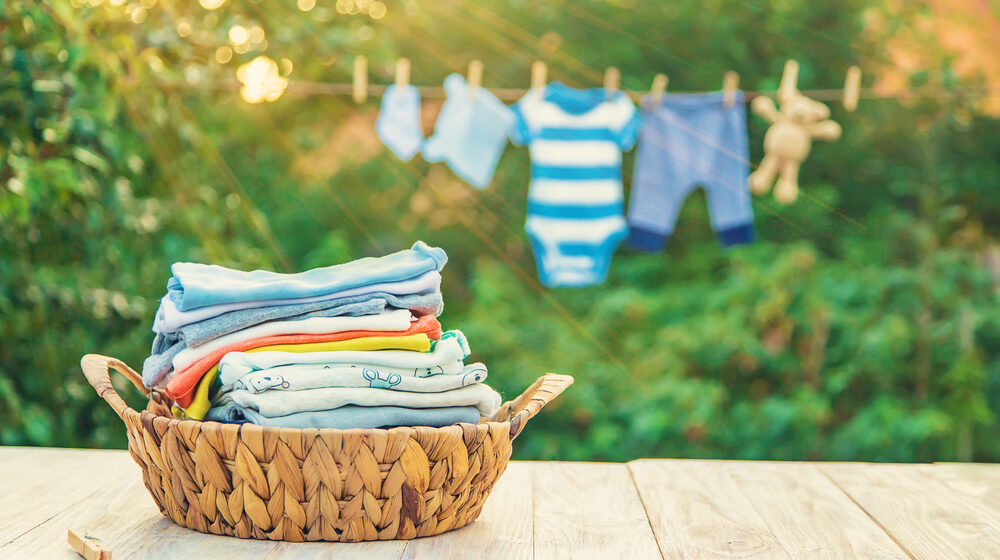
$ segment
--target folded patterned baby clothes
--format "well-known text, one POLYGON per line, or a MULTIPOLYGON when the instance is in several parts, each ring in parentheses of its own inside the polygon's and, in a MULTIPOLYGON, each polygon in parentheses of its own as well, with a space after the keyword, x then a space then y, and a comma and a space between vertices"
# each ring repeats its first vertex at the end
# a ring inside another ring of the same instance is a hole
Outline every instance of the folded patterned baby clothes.
MULTIPOLYGON (((431 346, 431 340, 426 333, 411 334, 395 333, 383 333, 383 336, 364 336, 319 342, 309 342, 274 344, 243 350, 248 353, 276 351, 300 354, 304 356, 317 353, 347 351, 404 350, 419 353, 428 352, 431 346)), ((199 363, 187 370, 177 373, 167 384, 165 388, 167 395, 183 408, 189 405, 199 381, 212 368, 218 368, 217 363, 203 370, 199 369, 205 364, 199 363)), ((334 333, 330 338, 339 338, 349 333, 334 333)), ((289 338, 298 337, 307 337, 313 335, 288 335, 289 338)), ((351 331, 356 333, 361 331, 351 331)))
POLYGON ((186 348, 204 344, 219 337, 269 321, 282 319, 293 320, 320 317, 361 316, 382 313, 386 308, 407 309, 418 315, 438 315, 443 307, 440 293, 418 294, 403 296, 380 293, 314 303, 239 310, 233 311, 205 320, 181 326, 177 332, 167 334, 159 333, 154 337, 152 352, 143 365, 143 381, 146 386, 156 386, 171 369, 173 357, 186 348))
POLYGON ((153 331, 159 333, 169 333, 178 330, 181 326, 206 320, 229 312, 254 308, 262 308, 319 303, 331 300, 346 300, 344 302, 365 301, 365 297, 358 298, 358 296, 379 297, 383 294, 399 296, 440 293, 441 274, 436 270, 432 270, 413 278, 401 281, 377 283, 307 298, 277 299, 246 301, 202 307, 187 311, 180 311, 174 302, 174 298, 180 298, 179 294, 170 291, 162 299, 154 320, 153 331))
POLYGON ((234 423, 248 422, 262 426, 306 429, 311 428, 383 428, 397 426, 421 426, 438 427, 461 423, 479 423, 480 415, 476 408, 471 406, 416 409, 392 406, 381 406, 367 407, 350 405, 328 410, 298 413, 277 417, 265 417, 255 410, 242 407, 232 401, 222 406, 211 408, 205 420, 234 423))
POLYGON ((232 388, 256 394, 266 391, 298 391, 325 388, 372 388, 421 393, 440 393, 482 382, 489 376, 486 367, 479 362, 464 367, 458 374, 441 374, 428 377, 415 376, 417 370, 379 366, 314 366, 308 369, 299 368, 290 370, 287 366, 251 372, 235 381, 232 388))
POLYGON ((227 395, 232 401, 244 408, 255 410, 267 417, 285 416, 290 414, 333 409, 348 405, 367 406, 397 406, 409 408, 433 408, 463 406, 475 406, 481 416, 492 416, 501 404, 501 396, 486 384, 478 383, 447 391, 434 393, 394 391, 380 388, 362 387, 339 387, 308 389, 291 391, 265 391, 257 393, 245 390, 235 390, 227 395))
POLYGON ((178 309, 184 311, 214 305, 240 302, 311 297, 378 283, 401 281, 415 278, 429 271, 440 271, 448 261, 444 250, 417 241, 411 249, 376 258, 371 257, 294 274, 285 274, 262 270, 240 271, 219 266, 194 263, 175 263, 171 268, 172 275, 167 286, 178 309))
POLYGON ((232 386, 237 379, 251 372, 284 366, 299 368, 308 368, 329 365, 371 365, 425 370, 431 372, 444 365, 464 360, 470 353, 468 343, 461 331, 453 330, 442 334, 440 340, 435 343, 431 351, 422 353, 386 350, 375 352, 356 352, 348 351, 326 352, 315 352, 306 354, 257 350, 256 352, 232 352, 225 355, 219 362, 220 379, 224 386, 232 386))

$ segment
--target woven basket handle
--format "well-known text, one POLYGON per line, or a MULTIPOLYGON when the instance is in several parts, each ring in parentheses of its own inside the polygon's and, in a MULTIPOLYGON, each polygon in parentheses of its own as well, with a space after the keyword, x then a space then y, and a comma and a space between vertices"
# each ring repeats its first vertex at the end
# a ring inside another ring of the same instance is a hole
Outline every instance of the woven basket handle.
POLYGON ((512 440, 520 433, 526 423, 540 411, 544 406, 555 398, 574 382, 574 377, 567 375, 553 374, 549 373, 541 377, 524 391, 521 395, 504 405, 499 412, 510 419, 510 433, 512 440))
POLYGON ((115 410, 119 417, 124 418, 125 410, 132 410, 118 394, 113 387, 110 380, 110 368, 114 369, 131 381, 144 395, 149 395, 150 390, 143 386, 141 377, 138 373, 123 362, 117 359, 95 354, 86 354, 81 361, 81 367, 86 377, 97 393, 101 397, 115 410))

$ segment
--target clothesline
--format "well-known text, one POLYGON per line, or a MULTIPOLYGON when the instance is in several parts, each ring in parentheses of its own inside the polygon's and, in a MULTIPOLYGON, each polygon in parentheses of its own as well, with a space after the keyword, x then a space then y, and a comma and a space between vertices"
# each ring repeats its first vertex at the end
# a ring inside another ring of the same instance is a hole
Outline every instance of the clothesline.
MULTIPOLYGON (((905 93, 892 93, 882 92, 873 88, 861 88, 858 98, 874 100, 905 99, 945 99, 982 96, 992 93, 1000 94, 1000 88, 993 88, 987 85, 950 88, 924 88, 905 93)), ((354 85, 350 83, 340 83, 297 80, 289 82, 284 94, 308 96, 318 95, 351 96, 354 91, 354 85)), ((194 84, 178 81, 161 81, 153 83, 123 82, 126 87, 156 87, 174 89, 193 90, 238 91, 241 85, 236 79, 206 84, 194 84)), ((808 97, 822 101, 836 101, 841 99, 844 90, 838 89, 814 89, 800 90, 808 97)), ((521 88, 487 88, 501 101, 516 101, 530 90, 521 88)), ((433 99, 444 99, 446 95, 444 89, 438 86, 416 86, 422 98, 433 99)), ((776 95, 777 89, 765 89, 767 90, 743 91, 746 101, 762 95, 776 95)), ((366 89, 367 95, 375 97, 380 96, 385 92, 387 85, 369 84, 366 89)), ((649 92, 646 90, 621 90, 636 102, 649 92)), ((673 91, 669 93, 695 93, 673 91)))

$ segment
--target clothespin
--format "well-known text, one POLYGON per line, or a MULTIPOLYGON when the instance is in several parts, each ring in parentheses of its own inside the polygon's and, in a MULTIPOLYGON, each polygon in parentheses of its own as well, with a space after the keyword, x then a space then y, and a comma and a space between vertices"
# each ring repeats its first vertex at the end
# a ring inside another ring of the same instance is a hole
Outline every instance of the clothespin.
POLYGON ((545 63, 539 60, 534 62, 531 67, 530 89, 533 90, 541 89, 545 87, 547 82, 547 67, 545 63))
POLYGON ((474 96, 477 90, 481 87, 484 68, 483 63, 479 60, 474 60, 469 63, 467 77, 467 82, 469 86, 471 95, 474 96))
POLYGON ((782 102, 797 89, 797 82, 799 66, 794 60, 788 59, 785 64, 777 94, 778 101, 782 102))
POLYGON ((604 82, 603 86, 607 96, 609 97, 619 89, 620 79, 620 73, 618 69, 614 67, 608 67, 604 75, 604 82))
POLYGON ((365 102, 367 98, 368 89, 367 60, 362 54, 355 58, 353 68, 352 93, 353 100, 358 104, 365 102))
POLYGON ((666 90, 669 82, 669 79, 667 75, 662 73, 656 75, 653 80, 650 92, 650 99, 654 105, 659 105, 666 90))
POLYGON ((862 76, 861 69, 855 65, 848 68, 843 91, 843 98, 842 102, 845 109, 849 112, 853 112, 857 107, 860 92, 861 76, 862 76))
POLYGON ((68 533, 67 540, 72 549, 80 555, 86 560, 112 560, 112 555, 111 550, 105 547, 101 542, 99 538, 87 535, 85 531, 75 531, 69 528, 68 533))
POLYGON ((411 67, 410 62, 407 58, 399 58, 395 64, 395 84, 397 88, 402 88, 409 84, 411 67))
POLYGON ((736 93, 739 86, 739 74, 733 71, 729 71, 724 74, 722 91, 723 89, 723 102, 726 107, 731 107, 735 104, 736 93))

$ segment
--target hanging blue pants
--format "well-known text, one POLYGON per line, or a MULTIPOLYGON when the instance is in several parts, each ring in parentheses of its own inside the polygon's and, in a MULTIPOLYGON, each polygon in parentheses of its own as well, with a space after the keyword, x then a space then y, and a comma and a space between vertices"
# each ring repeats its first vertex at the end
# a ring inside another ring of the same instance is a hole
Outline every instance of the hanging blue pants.
POLYGON ((705 189, 711 224, 721 244, 726 247, 753 242, 755 237, 751 199, 747 181, 749 173, 749 156, 745 109, 742 92, 738 92, 732 107, 724 104, 721 92, 697 94, 667 94, 655 108, 647 99, 644 103, 643 125, 639 137, 628 216, 629 230, 628 247, 653 252, 661 250, 672 233, 680 210, 688 195, 699 185, 705 189))

